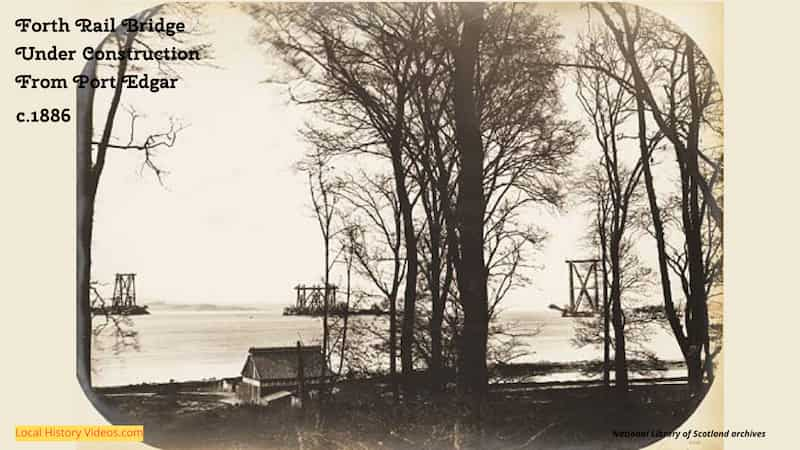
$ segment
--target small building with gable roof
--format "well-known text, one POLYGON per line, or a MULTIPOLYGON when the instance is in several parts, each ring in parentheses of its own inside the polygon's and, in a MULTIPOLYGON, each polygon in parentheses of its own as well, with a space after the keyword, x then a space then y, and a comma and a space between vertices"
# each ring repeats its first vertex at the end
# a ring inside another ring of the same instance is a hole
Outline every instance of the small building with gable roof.
POLYGON ((320 346, 299 346, 297 347, 254 347, 250 348, 241 373, 242 379, 237 389, 237 393, 240 400, 246 403, 265 404, 270 403, 271 395, 281 391, 290 391, 297 395, 303 395, 297 392, 300 387, 302 378, 303 384, 309 387, 320 384, 322 380, 323 356, 320 346))

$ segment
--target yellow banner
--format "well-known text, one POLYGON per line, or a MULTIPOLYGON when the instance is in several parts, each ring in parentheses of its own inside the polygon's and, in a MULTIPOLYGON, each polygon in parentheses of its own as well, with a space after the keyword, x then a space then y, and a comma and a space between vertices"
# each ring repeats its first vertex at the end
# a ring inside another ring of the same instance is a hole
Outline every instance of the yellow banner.
POLYGON ((139 442, 143 441, 144 434, 143 425, 109 425, 105 426, 87 425, 83 426, 41 425, 22 425, 15 428, 16 441, 128 441, 139 442))

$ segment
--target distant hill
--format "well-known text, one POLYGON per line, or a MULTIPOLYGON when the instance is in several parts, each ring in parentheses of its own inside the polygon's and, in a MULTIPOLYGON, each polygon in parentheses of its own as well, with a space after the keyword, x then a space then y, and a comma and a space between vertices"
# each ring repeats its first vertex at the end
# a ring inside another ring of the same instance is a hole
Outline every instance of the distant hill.
POLYGON ((227 311, 261 311, 271 309, 267 306, 243 305, 223 305, 207 303, 170 303, 162 301, 151 301, 145 302, 149 307, 151 309, 173 311, 200 312, 227 311))

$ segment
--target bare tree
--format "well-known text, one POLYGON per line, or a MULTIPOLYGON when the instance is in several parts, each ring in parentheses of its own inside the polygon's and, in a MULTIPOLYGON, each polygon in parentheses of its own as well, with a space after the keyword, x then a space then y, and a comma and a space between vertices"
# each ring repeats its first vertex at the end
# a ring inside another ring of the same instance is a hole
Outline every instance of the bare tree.
MULTIPOLYGON (((481 132, 486 154, 483 175, 483 187, 487 205, 484 212, 485 244, 490 317, 494 315, 495 307, 508 291, 527 282, 520 269, 525 266, 523 255, 538 244, 542 235, 535 227, 516 221, 520 209, 544 203, 558 205, 561 193, 558 182, 581 134, 577 124, 559 119, 560 107, 554 84, 556 70, 552 64, 533 69, 541 61, 554 59, 557 39, 554 24, 530 7, 499 5, 486 6, 486 40, 481 47, 476 72, 477 90, 476 99, 483 128, 481 132)), ((424 290, 430 291, 431 311, 428 323, 432 348, 429 368, 434 389, 441 383, 434 374, 441 369, 438 350, 444 309, 449 299, 449 286, 453 284, 460 255, 456 222, 456 205, 460 155, 456 145, 453 106, 453 50, 458 39, 459 9, 452 5, 431 5, 435 27, 425 28, 425 45, 413 67, 417 81, 412 98, 413 116, 407 118, 413 174, 419 191, 425 216, 420 257, 423 266, 424 290)))
MULTIPOLYGON (((663 314, 656 313, 643 302, 651 294, 653 272, 639 256, 636 242, 643 231, 638 220, 642 197, 641 193, 635 193, 628 202, 628 216, 622 239, 614 244, 617 248, 615 252, 617 262, 613 263, 610 256, 611 237, 614 232, 611 184, 603 163, 589 167, 582 177, 579 194, 590 209, 591 222, 586 239, 588 248, 600 251, 604 274, 603 289, 607 290, 613 284, 617 285, 615 295, 619 295, 618 307, 622 322, 622 336, 625 341, 624 347, 617 344, 619 334, 615 333, 606 339, 607 332, 605 328, 611 321, 610 310, 613 305, 610 301, 611 293, 603 293, 606 299, 602 314, 576 322, 573 344, 580 347, 590 345, 604 348, 604 362, 609 360, 608 346, 613 345, 615 360, 615 379, 620 379, 620 365, 624 369, 623 380, 633 369, 643 374, 659 362, 657 356, 647 348, 653 330, 662 323, 663 314), (607 270, 611 266, 616 266, 616 270, 607 270), (624 350, 624 358, 617 355, 624 350), (638 363, 645 360, 644 366, 638 363)), ((607 366, 599 366, 603 371, 604 381, 609 385, 607 366)), ((615 382, 615 386, 623 395, 625 391, 619 382, 615 382)), ((629 172, 624 172, 620 179, 627 179, 629 172)), ((586 373, 593 373, 594 366, 589 366, 586 373)))
POLYGON ((376 176, 361 172, 359 176, 348 175, 340 181, 343 197, 352 210, 348 215, 349 244, 355 259, 356 272, 368 280, 381 293, 387 304, 389 312, 389 364, 390 380, 395 400, 399 398, 396 366, 397 358, 397 299, 400 287, 403 283, 406 260, 402 254, 403 234, 402 215, 391 176, 376 176))
MULTIPOLYGON (((457 90, 459 80, 466 84, 466 76, 458 71, 463 61, 455 58, 454 113, 459 175, 456 212, 458 225, 459 252, 454 259, 459 266, 464 263, 464 220, 470 221, 463 214, 481 214, 480 236, 483 242, 483 276, 486 280, 487 292, 486 320, 494 313, 496 304, 510 288, 525 281, 517 269, 526 258, 519 258, 542 240, 542 233, 534 227, 521 224, 514 218, 525 208, 545 204, 559 207, 564 196, 561 180, 569 166, 569 161, 583 135, 579 124, 559 118, 562 111, 557 92, 558 67, 553 63, 561 57, 557 49, 559 37, 554 24, 545 16, 537 14, 532 5, 491 4, 486 6, 481 15, 480 45, 464 41, 463 8, 459 7, 456 14, 443 8, 441 23, 455 23, 442 34, 450 36, 450 48, 453 55, 464 55, 464 44, 478 45, 475 67, 470 75, 476 111, 474 126, 478 125, 481 148, 480 152, 479 173, 469 175, 464 163, 464 136, 459 134, 459 110, 464 107, 466 92, 457 90), (462 190, 472 175, 481 180, 481 201, 462 190)), ((467 301, 461 288, 467 288, 459 284, 462 303, 467 301)), ((464 282, 461 271, 457 270, 458 283, 464 282)))
MULTIPOLYGON (((627 238, 626 233, 633 221, 632 204, 640 197, 637 190, 642 174, 642 158, 648 158, 662 136, 657 134, 647 142, 646 154, 639 155, 634 140, 625 136, 627 120, 634 114, 634 98, 625 87, 632 77, 628 67, 609 33, 597 32, 586 37, 579 47, 579 64, 591 65, 600 64, 610 72, 615 73, 622 83, 602 72, 589 69, 578 69, 576 79, 578 88, 577 96, 594 129, 595 140, 602 153, 600 164, 603 173, 589 172, 588 177, 599 178, 589 182, 590 189, 589 196, 597 202, 595 214, 600 216, 595 225, 599 236, 604 268, 608 265, 611 271, 604 270, 609 288, 608 295, 614 332, 615 358, 615 386, 622 394, 628 391, 625 341, 625 322, 622 300, 622 286, 623 246, 627 238), (625 154, 628 142, 633 143, 633 157, 625 154), (628 168, 626 161, 633 160, 632 168, 628 168)), ((628 276, 640 275, 629 272, 628 276)))
MULTIPOLYGON (((78 363, 77 371, 80 379, 85 381, 85 388, 91 387, 91 265, 92 261, 91 254, 95 203, 101 178, 109 150, 136 151, 144 155, 143 167, 151 170, 161 182, 163 172, 155 163, 154 155, 161 148, 172 147, 184 125, 172 120, 169 128, 162 132, 154 133, 143 138, 135 132, 136 119, 141 115, 130 108, 130 129, 123 140, 114 140, 114 127, 121 104, 124 84, 122 80, 130 71, 145 70, 155 70, 160 73, 175 73, 169 65, 159 63, 155 69, 133 65, 126 59, 122 59, 110 68, 116 81, 104 123, 96 125, 94 116, 96 89, 89 84, 78 88, 76 94, 77 168, 78 187, 77 192, 77 251, 78 269, 76 288, 78 323, 77 337, 78 363)), ((189 45, 179 37, 157 34, 148 38, 136 31, 128 31, 126 27, 120 26, 104 38, 95 49, 100 50, 115 46, 117 50, 128 52, 135 48, 149 48, 153 39, 170 39, 175 42, 189 45)), ((176 6, 159 6, 147 9, 131 17, 139 21, 146 21, 160 14, 172 13, 194 18, 200 13, 196 6, 180 5, 176 6)), ((92 59, 84 67, 80 75, 92 78, 97 77, 101 68, 97 61, 92 59)), ((206 45, 198 45, 195 49, 206 51, 210 48, 206 45)))
POLYGON ((658 127, 673 146, 686 167, 687 174, 706 200, 710 214, 722 230, 723 224, 723 212, 715 194, 713 186, 701 170, 699 162, 703 161, 716 171, 721 169, 721 161, 714 161, 700 150, 701 130, 704 126, 711 128, 713 132, 721 133, 721 92, 709 63, 697 49, 693 40, 665 18, 648 12, 640 7, 628 8, 617 2, 606 7, 600 4, 592 4, 614 37, 620 51, 631 69, 634 82, 626 85, 635 91, 647 107, 658 127), (658 82, 666 79, 665 101, 661 101, 654 88, 658 82), (662 74, 664 79, 645 73, 645 58, 654 71, 662 74))
MULTIPOLYGON (((561 181, 569 166, 569 161, 583 135, 580 125, 563 119, 557 84, 558 66, 554 64, 561 56, 557 50, 559 35, 555 24, 548 17, 538 14, 533 5, 488 4, 483 13, 484 22, 475 69, 474 91, 482 145, 481 171, 483 206, 470 199, 470 207, 482 210, 482 233, 487 296, 487 319, 493 317, 500 301, 508 291, 528 282, 521 269, 529 269, 529 254, 546 237, 536 227, 517 220, 523 210, 547 205, 557 207, 561 205, 564 191, 561 181)), ((460 8, 442 6, 438 11, 445 41, 453 55, 458 52, 463 31, 460 8)), ((459 242, 453 260, 458 267, 463 261, 463 234, 457 229, 459 242)), ((457 198, 461 198, 464 167, 460 162, 457 198)), ((455 223, 463 221, 457 201, 455 223)), ((457 144, 456 154, 459 161, 463 161, 462 148, 457 144)), ((457 81, 458 75, 454 72, 451 76, 457 81)), ((457 118, 455 102, 453 119, 457 118)), ((457 270, 457 278, 461 283, 461 275, 457 270)), ((457 126, 452 133, 457 136, 457 126)))
POLYGON ((341 377, 348 349, 347 345, 348 323, 352 305, 351 301, 352 293, 352 271, 356 256, 356 249, 355 244, 357 231, 354 227, 345 225, 342 231, 343 236, 340 239, 340 250, 345 266, 345 278, 346 276, 345 292, 346 298, 342 313, 342 329, 340 335, 339 366, 336 374, 337 378, 341 377))
POLYGON ((454 282, 454 270, 457 251, 457 238, 454 214, 457 156, 455 152, 451 103, 453 86, 451 68, 451 59, 444 44, 445 38, 439 34, 441 30, 432 23, 424 22, 425 45, 416 55, 413 68, 417 81, 410 100, 411 111, 407 121, 411 173, 418 188, 424 215, 424 224, 419 226, 421 232, 419 257, 421 268, 420 295, 430 297, 430 308, 418 304, 417 315, 427 326, 427 337, 418 324, 415 343, 419 351, 418 356, 424 360, 429 372, 430 386, 433 391, 441 391, 444 386, 444 340, 443 329, 445 312, 454 282), (420 343, 429 341, 429 349, 420 343))
POLYGON ((342 145, 341 135, 337 136, 318 128, 309 129, 306 137, 318 143, 326 143, 332 153, 363 151, 387 157, 391 163, 397 196, 402 214, 406 256, 406 280, 401 337, 401 362, 404 379, 408 381, 412 371, 413 330, 418 270, 416 232, 414 227, 412 198, 407 180, 407 156, 405 152, 405 118, 410 92, 415 81, 410 74, 424 6, 412 4, 351 5, 331 4, 251 6, 250 13, 264 27, 259 35, 265 43, 270 43, 308 86, 313 99, 304 99, 292 94, 296 102, 303 104, 313 104, 323 112, 327 128, 345 128, 349 144, 342 145))
POLYGON ((323 326, 322 349, 325 360, 322 370, 322 379, 325 380, 327 370, 329 365, 331 348, 329 344, 330 331, 329 329, 330 297, 332 286, 330 282, 331 274, 335 258, 331 254, 333 239, 338 231, 333 228, 333 222, 337 212, 337 205, 340 199, 336 182, 331 175, 331 169, 328 156, 315 148, 297 168, 307 173, 309 185, 309 190, 313 209, 323 243, 324 264, 323 279, 323 326))
MULTIPOLYGON (((701 226, 703 232, 701 236, 704 254, 702 260, 706 298, 710 299, 713 295, 712 291, 722 279, 722 238, 721 231, 710 215, 710 211, 703 204, 702 208, 703 212, 701 226)), ((665 238, 666 261, 672 272, 678 280, 684 298, 688 299, 692 295, 691 274, 690 270, 688 248, 680 242, 665 238)), ((680 236, 683 228, 681 210, 681 198, 677 195, 672 195, 665 203, 662 209, 663 215, 663 222, 667 236, 680 236)), ((709 380, 713 380, 714 374, 713 367, 713 360, 715 356, 721 349, 719 342, 715 350, 711 350, 711 337, 710 330, 712 323, 708 322, 709 333, 705 338, 703 345, 704 360, 703 365, 709 380)), ((651 228, 647 227, 648 231, 652 232, 651 228)), ((645 222, 649 226, 649 219, 645 222)))
POLYGON ((648 13, 640 8, 612 4, 608 7, 593 4, 612 36, 631 73, 634 82, 626 85, 635 95, 643 168, 657 244, 666 315, 688 366, 689 383, 695 391, 701 387, 703 374, 702 351, 709 339, 706 283, 708 278, 704 264, 703 235, 703 219, 706 207, 722 233, 722 209, 715 195, 713 182, 722 168, 721 159, 713 161, 701 150, 704 133, 719 133, 721 94, 709 63, 697 50, 693 40, 665 19, 648 13), (683 312, 685 331, 681 324, 672 299, 662 213, 658 205, 647 151, 647 113, 674 150, 681 182, 681 213, 684 242, 687 251, 689 291, 683 312), (702 160, 712 170, 703 170, 699 164, 702 160), (657 96, 655 86, 662 86, 663 94, 657 96))
POLYGON ((460 6, 435 4, 383 5, 348 5, 256 7, 249 10, 261 25, 256 35, 271 46, 293 69, 297 77, 286 81, 293 101, 313 107, 317 120, 304 132, 308 140, 332 155, 371 155, 390 162, 402 219, 407 262, 401 346, 403 372, 409 374, 415 362, 414 330, 418 325, 416 297, 426 290, 432 306, 430 317, 426 317, 432 348, 428 365, 434 389, 442 385, 436 374, 442 369, 441 344, 447 303, 463 296, 453 297, 448 286, 460 283, 458 274, 463 254, 462 212, 471 209, 481 217, 481 251, 489 255, 480 271, 490 287, 484 314, 488 319, 507 292, 526 282, 521 269, 527 267, 526 255, 543 238, 536 228, 517 220, 523 208, 540 204, 559 205, 564 194, 560 181, 582 134, 578 124, 559 119, 562 112, 557 92, 557 27, 553 21, 525 6, 491 5, 485 9, 486 38, 475 59, 473 87, 477 120, 487 125, 478 129, 484 153, 476 174, 486 205, 458 201, 464 170, 456 123, 454 57, 462 38, 460 6))
POLYGON ((473 395, 473 413, 478 416, 488 388, 488 378, 486 362, 488 323, 487 275, 483 252, 485 198, 483 188, 483 175, 484 153, 477 103, 475 99, 476 83, 476 67, 478 60, 480 40, 484 25, 484 5, 476 3, 458 5, 463 25, 457 46, 454 50, 455 73, 454 78, 454 106, 456 142, 460 151, 460 167, 457 206, 460 258, 458 269, 458 284, 464 312, 464 324, 461 338, 463 367, 463 387, 473 395))

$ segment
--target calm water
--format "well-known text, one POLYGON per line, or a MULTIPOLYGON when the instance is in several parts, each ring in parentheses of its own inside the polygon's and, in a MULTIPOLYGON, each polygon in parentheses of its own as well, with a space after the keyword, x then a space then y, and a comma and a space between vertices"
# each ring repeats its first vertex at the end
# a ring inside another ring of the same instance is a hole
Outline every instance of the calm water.
MULTIPOLYGON (((318 342, 321 337, 321 319, 306 317, 287 317, 281 315, 281 308, 247 311, 177 311, 152 307, 152 315, 131 317, 132 326, 138 333, 136 341, 137 347, 114 348, 115 339, 105 332, 94 341, 93 356, 94 384, 100 386, 155 382, 194 380, 238 376, 248 349, 253 346, 279 346, 294 345, 298 339, 307 344, 318 342)), ((542 361, 565 362, 602 358, 602 351, 591 347, 575 348, 570 341, 573 335, 574 319, 563 318, 555 311, 538 312, 506 312, 501 315, 502 320, 515 323, 519 330, 539 330, 539 334, 524 339, 532 354, 519 358, 516 362, 531 362, 542 361)), ((680 360, 681 356, 672 337, 659 330, 648 345, 662 358, 669 360, 680 360)))

